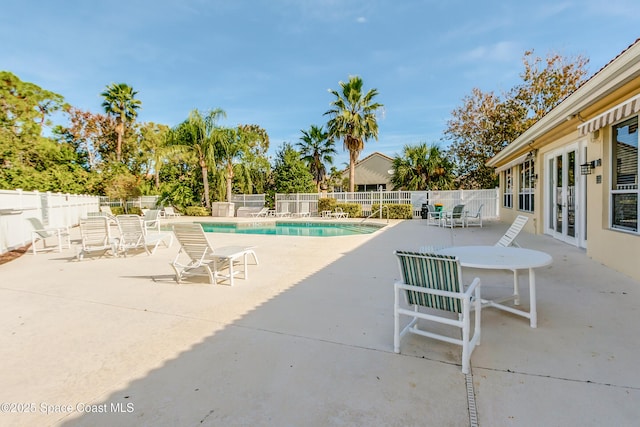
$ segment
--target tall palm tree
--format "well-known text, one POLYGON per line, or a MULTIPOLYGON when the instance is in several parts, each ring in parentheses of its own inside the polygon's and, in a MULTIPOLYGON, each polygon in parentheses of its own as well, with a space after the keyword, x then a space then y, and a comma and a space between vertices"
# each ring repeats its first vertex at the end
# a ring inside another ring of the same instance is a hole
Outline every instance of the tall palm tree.
POLYGON ((301 130, 302 136, 296 146, 298 147, 303 159, 307 164, 311 173, 313 176, 317 186, 318 192, 320 191, 320 186, 327 174, 325 163, 333 164, 333 155, 337 153, 334 146, 334 141, 328 138, 328 133, 324 131, 322 127, 312 125, 308 131, 301 130))
POLYGON ((355 188, 355 165, 361 152, 364 148, 365 141, 372 138, 378 140, 378 127, 375 113, 384 106, 382 104, 374 102, 373 99, 378 93, 376 89, 371 89, 363 96, 362 92, 363 80, 357 76, 351 76, 348 82, 339 82, 342 91, 329 90, 335 96, 335 100, 331 102, 331 109, 324 114, 331 117, 327 125, 330 139, 343 139, 343 147, 349 151, 350 162, 349 167, 349 187, 352 193, 355 188))
POLYGON ((204 201, 207 208, 211 207, 210 200, 208 175, 209 167, 215 167, 216 132, 218 119, 222 117, 226 117, 226 113, 221 109, 210 110, 206 115, 202 115, 197 109, 193 109, 186 120, 173 129, 170 138, 170 144, 175 151, 194 154, 202 171, 202 176, 204 192, 204 201))
POLYGON ((393 172, 391 179, 394 189, 411 191, 432 190, 447 190, 453 188, 453 165, 451 161, 447 159, 443 153, 437 145, 427 146, 426 142, 414 146, 405 145, 403 149, 403 155, 394 157, 392 164, 393 172))
POLYGON ((116 120, 116 132, 117 136, 116 151, 116 160, 121 162, 122 143, 125 130, 125 126, 127 122, 133 122, 137 116, 137 111, 141 106, 142 102, 134 97, 138 93, 130 86, 124 83, 111 83, 101 95, 104 99, 102 105, 106 114, 114 116, 116 120))

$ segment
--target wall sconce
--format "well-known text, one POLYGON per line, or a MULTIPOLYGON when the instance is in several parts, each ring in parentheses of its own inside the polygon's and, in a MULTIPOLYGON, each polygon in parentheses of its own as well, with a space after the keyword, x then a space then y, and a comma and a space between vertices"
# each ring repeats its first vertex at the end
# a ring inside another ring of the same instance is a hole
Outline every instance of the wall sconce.
POLYGON ((597 159, 590 162, 586 162, 586 163, 580 165, 580 167, 581 175, 587 175, 591 174, 593 169, 597 167, 601 166, 601 159, 597 159))
POLYGON ((586 120, 581 116, 579 112, 578 113, 572 114, 567 116, 566 119, 567 121, 571 121, 572 119, 577 118, 580 122, 584 123, 586 120))

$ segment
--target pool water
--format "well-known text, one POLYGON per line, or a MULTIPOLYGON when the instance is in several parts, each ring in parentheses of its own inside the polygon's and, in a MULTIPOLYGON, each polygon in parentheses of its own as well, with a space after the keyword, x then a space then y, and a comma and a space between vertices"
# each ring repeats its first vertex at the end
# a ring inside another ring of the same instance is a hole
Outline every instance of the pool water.
POLYGON ((370 224, 340 223, 314 222, 278 222, 262 223, 259 222, 255 223, 201 223, 205 232, 224 233, 254 234, 273 235, 304 236, 322 237, 335 236, 343 236, 363 234, 369 234, 374 232, 382 227, 382 225, 370 224))

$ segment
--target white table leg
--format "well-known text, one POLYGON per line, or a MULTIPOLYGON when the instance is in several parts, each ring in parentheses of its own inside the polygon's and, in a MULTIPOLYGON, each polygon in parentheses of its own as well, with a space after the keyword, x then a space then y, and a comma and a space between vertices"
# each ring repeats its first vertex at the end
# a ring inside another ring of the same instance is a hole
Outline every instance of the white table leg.
POLYGON ((533 268, 529 268, 529 277, 530 307, 530 326, 535 329, 537 326, 536 289, 535 286, 535 272, 533 268))
POLYGON ((513 269, 514 277, 514 305, 520 305, 519 292, 519 283, 518 270, 513 269))

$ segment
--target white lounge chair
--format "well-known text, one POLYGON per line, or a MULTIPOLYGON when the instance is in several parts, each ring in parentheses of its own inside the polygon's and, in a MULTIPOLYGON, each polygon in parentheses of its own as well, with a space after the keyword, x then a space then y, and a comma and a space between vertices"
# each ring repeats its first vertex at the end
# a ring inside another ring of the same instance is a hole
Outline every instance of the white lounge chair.
POLYGON ((201 275, 208 276, 209 283, 215 284, 220 280, 228 280, 230 285, 234 285, 234 277, 241 272, 234 268, 242 259, 243 265, 243 278, 248 279, 248 256, 251 255, 255 264, 258 265, 258 259, 252 247, 238 246, 227 246, 214 249, 210 244, 200 223, 186 223, 184 224, 175 224, 173 228, 175 236, 181 246, 179 253, 171 264, 176 273, 176 280, 179 284, 184 278, 190 275, 201 275), (186 263, 178 262, 182 253, 188 258, 186 263), (224 270, 229 270, 225 275, 224 270))
POLYGON ((120 235, 118 242, 118 251, 122 252, 126 255, 130 249, 144 249, 147 254, 152 255, 155 251, 160 243, 164 243, 165 246, 170 247, 173 242, 173 237, 172 233, 159 233, 149 232, 145 229, 142 218, 137 215, 118 215, 117 218, 120 235))
POLYGON ((458 258, 442 255, 396 251, 402 279, 394 283, 394 351, 400 354, 400 340, 408 332, 462 346, 462 372, 467 375, 470 370, 470 358, 475 346, 480 344, 481 326, 481 308, 480 279, 476 277, 465 291, 461 283, 462 273, 458 258), (462 333, 461 339, 419 329, 417 323, 419 319, 427 320, 460 328, 462 333), (408 316, 412 320, 400 331, 400 315, 408 316), (471 318, 472 304, 475 311, 475 321, 473 337, 471 335, 471 318), (404 293, 405 301, 412 309, 402 308, 400 295, 404 293), (421 307, 430 309, 428 313, 419 312, 421 307), (458 314, 458 319, 451 318, 450 313, 458 314))
POLYGON ((500 239, 496 244, 496 246, 501 246, 505 247, 512 246, 520 247, 515 240, 527 222, 529 218, 523 215, 518 215, 510 227, 500 239))
POLYGON ((112 237, 108 218, 104 216, 97 216, 80 219, 81 247, 77 254, 77 259, 82 260, 86 254, 94 252, 101 252, 104 256, 107 251, 111 251, 112 255, 117 256, 118 239, 112 237))
POLYGON ((168 206, 163 208, 164 216, 165 218, 169 218, 180 217, 181 215, 180 213, 175 211, 174 207, 170 206, 168 206))
POLYGON ((252 217, 267 217, 269 214, 269 208, 267 207, 263 207, 260 211, 256 212, 251 212, 248 214, 252 217))
POLYGON ((143 219, 143 222, 145 230, 148 231, 160 232, 160 215, 161 211, 156 209, 152 209, 145 212, 143 219))
POLYGON ((37 254, 36 243, 38 238, 42 239, 43 248, 40 250, 49 250, 56 247, 47 247, 46 243, 46 239, 52 237, 57 237, 57 248, 58 252, 61 252, 64 246, 64 242, 66 242, 66 248, 70 248, 70 233, 68 227, 45 227, 42 223, 40 219, 34 217, 26 219, 32 224, 33 229, 31 233, 32 247, 33 255, 37 254))
POLYGON ((337 207, 333 210, 335 211, 331 213, 331 217, 336 218, 348 218, 348 213, 344 212, 342 208, 341 207, 337 207))
POLYGON ((113 213, 109 205, 103 205, 101 206, 100 207, 100 215, 107 217, 111 223, 115 224, 117 221, 116 222, 116 217, 113 213))

